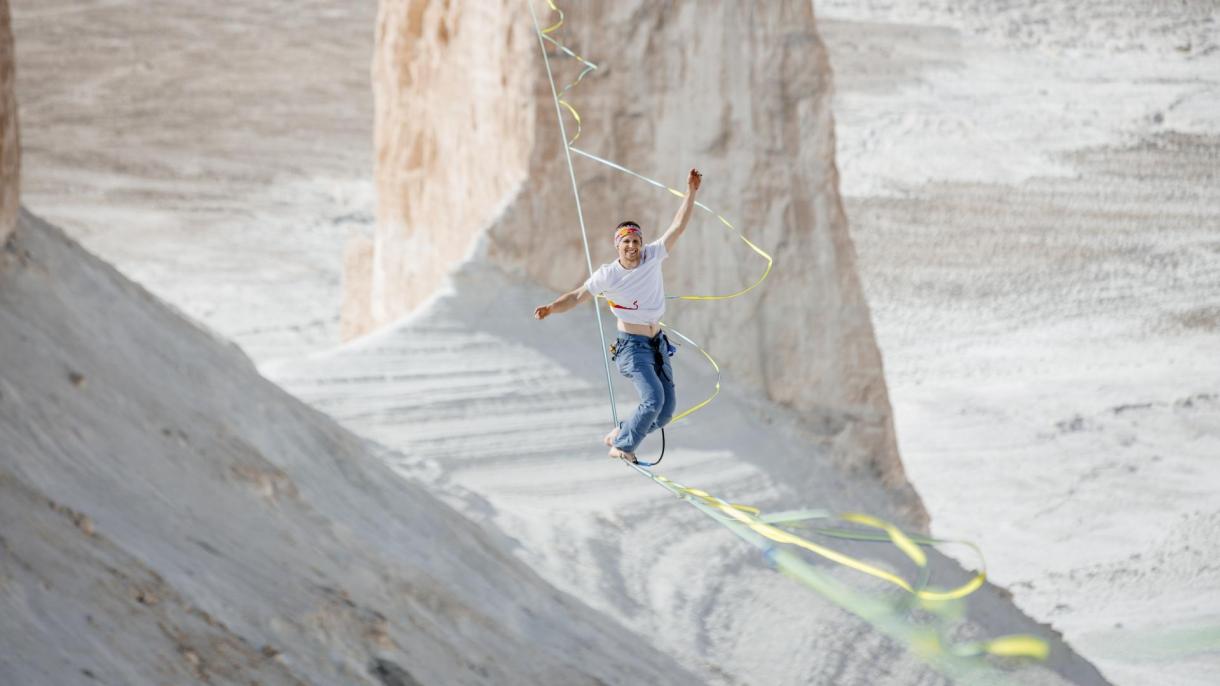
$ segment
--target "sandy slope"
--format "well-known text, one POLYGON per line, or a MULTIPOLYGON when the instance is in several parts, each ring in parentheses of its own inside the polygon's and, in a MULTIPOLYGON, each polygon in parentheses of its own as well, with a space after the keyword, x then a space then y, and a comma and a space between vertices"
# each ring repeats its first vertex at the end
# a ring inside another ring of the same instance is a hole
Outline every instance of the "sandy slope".
POLYGON ((904 462, 933 516, 933 530, 983 541, 994 562, 993 577, 1011 587, 1020 606, 1063 631, 1118 684, 1210 684, 1220 666, 1220 534, 1220 460, 1220 359, 1215 355, 1220 328, 1220 54, 1215 3, 961 3, 945 2, 821 3, 820 19, 838 75, 837 127, 847 206, 887 368, 904 462))
POLYGON ((506 537, 472 523, 418 486, 395 476, 373 455, 382 451, 263 380, 239 350, 195 327, 49 226, 25 213, 15 239, 0 258, 0 684, 114 683, 313 684, 519 683, 584 684, 689 683, 694 677, 668 657, 631 639, 621 626, 551 587, 510 554, 506 537))

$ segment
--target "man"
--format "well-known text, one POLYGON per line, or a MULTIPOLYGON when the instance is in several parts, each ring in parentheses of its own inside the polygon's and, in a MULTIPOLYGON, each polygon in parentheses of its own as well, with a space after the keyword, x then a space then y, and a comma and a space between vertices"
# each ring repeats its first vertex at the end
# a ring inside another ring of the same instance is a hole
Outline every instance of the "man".
POLYGON ((604 295, 617 319, 619 335, 614 348, 618 370, 633 382, 641 398, 640 404, 628 419, 619 423, 602 441, 610 448, 609 456, 636 462, 635 452, 647 434, 666 425, 674 414, 676 398, 669 358, 672 349, 659 324, 665 309, 665 294, 661 265, 687 226, 693 210, 696 193, 701 183, 701 173, 691 168, 687 181, 688 191, 668 230, 657 241, 644 245, 641 227, 631 220, 620 223, 614 232, 618 259, 602 266, 580 287, 535 310, 535 317, 541 320, 553 313, 562 313, 598 295, 604 295))

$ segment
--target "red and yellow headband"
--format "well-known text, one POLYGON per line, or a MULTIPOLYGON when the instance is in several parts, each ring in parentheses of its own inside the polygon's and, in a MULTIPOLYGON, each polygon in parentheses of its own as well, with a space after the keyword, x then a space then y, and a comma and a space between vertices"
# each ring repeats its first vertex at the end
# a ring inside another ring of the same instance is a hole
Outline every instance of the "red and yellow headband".
POLYGON ((615 234, 615 243, 616 245, 626 236, 632 233, 641 234, 639 227, 627 225, 619 228, 615 234))

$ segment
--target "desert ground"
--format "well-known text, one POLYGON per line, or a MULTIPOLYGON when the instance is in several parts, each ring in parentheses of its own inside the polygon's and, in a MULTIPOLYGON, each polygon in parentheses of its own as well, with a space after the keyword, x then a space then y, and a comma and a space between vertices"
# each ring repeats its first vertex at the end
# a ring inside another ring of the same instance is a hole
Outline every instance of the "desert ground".
POLYGON ((886 366, 903 462, 932 515, 932 530, 985 542, 992 578, 1011 590, 1019 606, 1056 627, 1117 684, 1208 683, 1220 660, 1220 356, 1220 28, 1214 3, 1082 3, 826 2, 817 7, 836 70, 836 118, 842 187, 886 366))

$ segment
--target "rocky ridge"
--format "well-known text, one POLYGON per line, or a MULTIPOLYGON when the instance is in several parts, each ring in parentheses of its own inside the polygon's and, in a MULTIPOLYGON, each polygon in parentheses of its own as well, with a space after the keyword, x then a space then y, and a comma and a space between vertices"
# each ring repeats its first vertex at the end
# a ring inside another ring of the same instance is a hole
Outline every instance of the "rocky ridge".
POLYGON ((20 156, 15 87, 15 70, 14 49, 8 0, 0 0, 0 180, 0 245, 4 244, 15 228, 19 206, 20 156))

